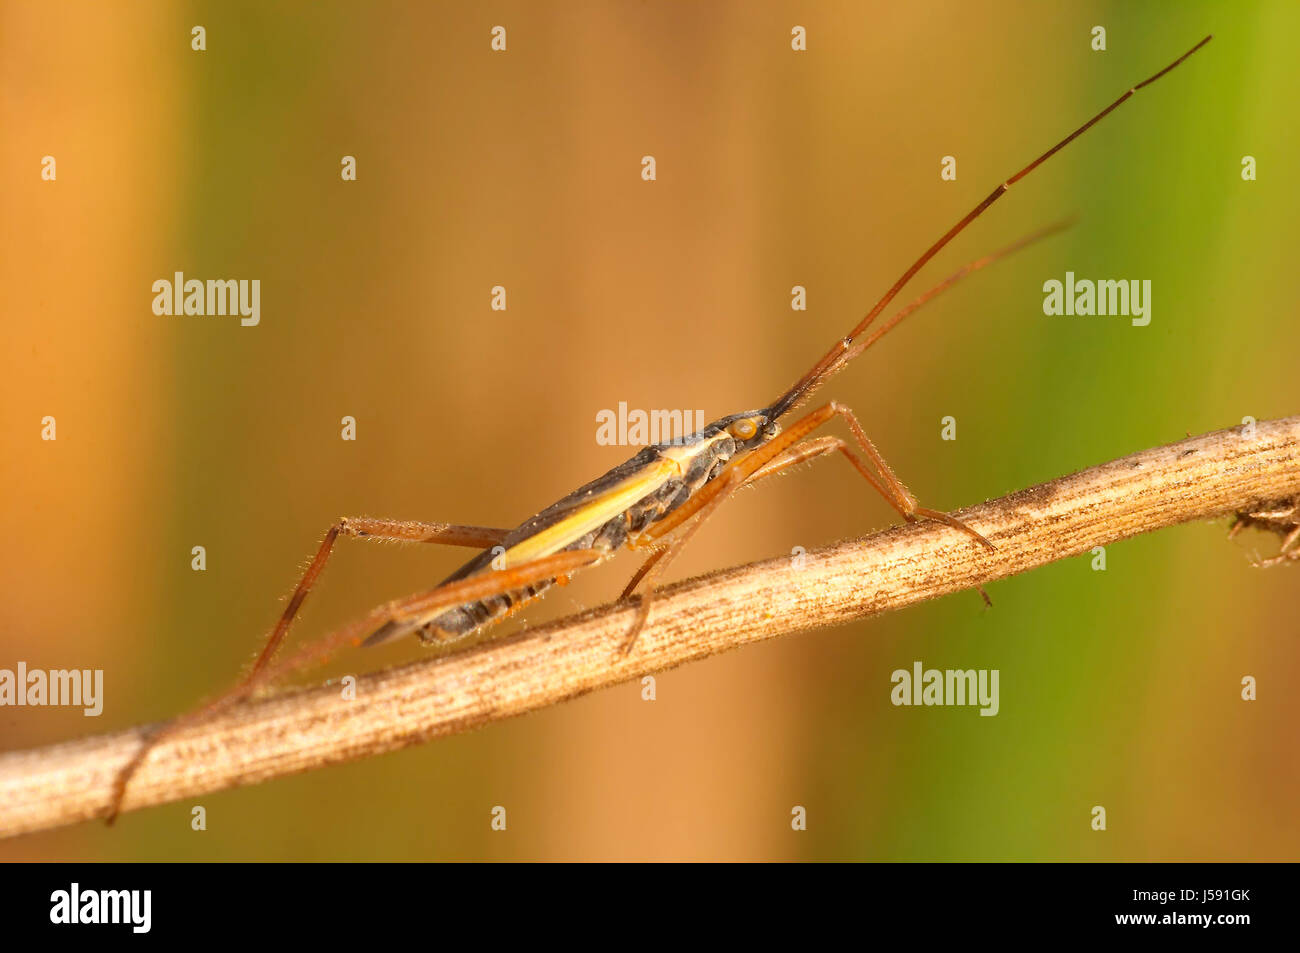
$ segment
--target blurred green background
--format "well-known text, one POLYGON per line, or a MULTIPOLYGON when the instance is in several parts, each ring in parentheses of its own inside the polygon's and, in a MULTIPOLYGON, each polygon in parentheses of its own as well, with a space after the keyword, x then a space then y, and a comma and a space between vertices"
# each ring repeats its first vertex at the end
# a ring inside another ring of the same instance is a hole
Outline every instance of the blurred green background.
MULTIPOLYGON (((914 256, 995 185, 1104 104, 1212 31, 1215 42, 1022 183, 924 273, 929 279, 1071 211, 1080 224, 948 292, 826 389, 851 407, 922 503, 950 510, 1186 435, 1300 412, 1294 303, 1296 3, 636 3, 54 3, 0 2, 4 325, 0 666, 104 668, 108 697, 101 719, 50 709, 0 709, 2 748, 25 748, 171 716, 227 685, 255 650, 321 534, 337 515, 365 515, 511 525, 631 454, 595 443, 595 412, 618 406, 701 409, 709 419, 769 401, 838 338, 914 256), (152 282, 174 273, 262 280, 262 324, 152 314, 152 282), (1041 283, 1065 274, 1153 281, 1153 322, 1043 316, 1041 283), (45 414, 58 417, 58 442, 38 440, 45 414), (340 181, 341 156, 357 156, 358 181, 340 181), (57 157, 57 183, 39 180, 42 155, 57 157), (508 311, 489 310, 491 286, 508 288, 508 311), (808 287, 808 311, 790 310, 792 285, 808 287), (793 25, 807 27, 808 52, 790 51, 793 25), (658 181, 640 180, 642 155, 657 157, 658 181), (495 24, 507 27, 508 52, 488 48, 495 24), (957 156, 958 180, 940 181, 943 155, 957 156), (358 419, 358 440, 339 440, 342 416, 358 419), (190 570, 192 546, 207 547, 207 572, 190 570), (1240 179, 1245 154, 1258 158, 1258 182, 1240 179), (190 50, 191 26, 206 27, 207 51, 190 50), (939 439, 943 416, 957 417, 958 440, 939 439), (1093 26, 1107 28, 1107 51, 1090 50, 1093 26)), ((1295 859, 1299 851, 1297 568, 1252 569, 1277 541, 1257 534, 1228 541, 1225 523, 1186 526, 1109 547, 1105 573, 1081 557, 990 586, 991 612, 970 592, 857 625, 777 640, 661 675, 653 704, 633 685, 397 754, 203 798, 209 830, 190 831, 190 801, 0 844, 3 859, 825 859, 1052 860, 1295 859), (1001 713, 891 707, 889 674, 913 663, 1001 670, 1001 713), (507 806, 509 832, 490 832, 489 810, 507 806), (1257 703, 1238 699, 1244 674, 1260 680, 1257 703), (794 804, 808 808, 809 830, 789 829, 794 804), (1094 804, 1108 808, 1108 831, 1089 829, 1094 804)), ((847 466, 827 461, 743 496, 720 512, 673 568, 675 578, 863 534, 894 519, 847 466)), ((297 634, 318 635, 376 603, 430 585, 466 558, 462 550, 343 543, 297 634)), ((534 623, 612 598, 637 564, 626 557, 554 594, 515 624, 534 623)), ((319 678, 419 657, 416 644, 343 658, 319 678)))

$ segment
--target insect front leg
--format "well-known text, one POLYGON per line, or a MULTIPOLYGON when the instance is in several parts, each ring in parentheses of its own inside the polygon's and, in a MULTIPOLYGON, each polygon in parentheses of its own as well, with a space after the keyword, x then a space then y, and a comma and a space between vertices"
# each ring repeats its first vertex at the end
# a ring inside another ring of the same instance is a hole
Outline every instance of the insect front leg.
POLYGON ((875 490, 909 522, 924 518, 944 523, 969 535, 977 542, 991 550, 996 548, 988 539, 963 522, 944 513, 921 506, 894 473, 848 408, 833 401, 806 415, 768 443, 736 461, 721 475, 667 517, 646 530, 633 548, 649 547, 684 525, 682 533, 648 559, 624 590, 625 599, 644 583, 648 583, 632 627, 622 646, 621 655, 629 654, 647 619, 656 581, 708 516, 740 487, 837 450, 842 453, 875 490), (843 439, 835 437, 819 438, 802 442, 810 433, 837 416, 843 417, 861 448, 876 466, 877 472, 873 472, 843 439))
MULTIPOLYGON (((837 451, 853 462, 856 457, 843 439, 835 436, 829 436, 807 440, 798 444, 757 471, 743 485, 748 486, 770 476, 776 475, 802 463, 807 462, 837 451)), ((992 602, 984 588, 977 586, 976 588, 985 604, 991 606, 992 602)), ((862 472, 859 460, 856 467, 862 472)), ((873 487, 877 483, 872 479, 873 487)))
POLYGON ((744 486, 750 486, 768 477, 777 475, 800 464, 805 463, 841 449, 845 447, 845 442, 840 438, 831 436, 807 440, 798 444, 757 471, 745 481, 744 486))
POLYGON ((843 405, 832 401, 793 423, 780 435, 732 463, 724 474, 731 479, 720 477, 706 485, 675 511, 646 530, 643 535, 649 542, 665 536, 693 517, 719 495, 728 495, 774 464, 777 471, 786 467, 781 462, 794 445, 837 416, 844 418, 860 447, 879 471, 874 473, 844 441, 834 445, 812 441, 817 448, 807 459, 838 449, 885 500, 910 522, 925 518, 944 523, 970 535, 975 541, 991 550, 996 549, 990 541, 963 522, 942 512, 919 506, 915 498, 900 481, 867 436, 851 411, 843 405))
POLYGON ((786 433, 805 434, 838 416, 844 419, 861 450, 865 452, 875 468, 874 473, 842 439, 833 446, 819 443, 813 457, 837 449, 888 503, 910 523, 922 518, 944 523, 969 535, 977 542, 991 551, 997 549, 988 539, 963 522, 940 511, 921 506, 913 495, 901 481, 870 439, 851 410, 836 401, 832 401, 796 422, 786 433))
POLYGON ((984 536, 963 522, 943 512, 920 506, 917 500, 902 483, 869 438, 851 410, 833 400, 827 407, 832 415, 838 415, 845 420, 859 445, 868 455, 884 482, 884 487, 860 459, 845 444, 837 448, 871 484, 880 493, 894 506, 907 521, 914 522, 922 518, 944 523, 967 534, 990 551, 995 551, 996 547, 984 536))

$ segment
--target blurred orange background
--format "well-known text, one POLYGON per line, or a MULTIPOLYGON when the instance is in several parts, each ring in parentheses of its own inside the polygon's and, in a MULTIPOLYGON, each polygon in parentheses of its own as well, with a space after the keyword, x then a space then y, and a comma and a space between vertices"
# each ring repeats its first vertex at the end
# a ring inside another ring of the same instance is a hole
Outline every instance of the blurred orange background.
MULTIPOLYGON (((1216 40, 1016 188, 924 274, 929 278, 1074 211, 1078 226, 955 288, 838 378, 826 393, 850 405, 922 503, 950 510, 1193 433, 1300 412, 1291 253, 1300 197, 1294 179, 1294 4, 762 3, 405 4, 47 3, 0 2, 0 280, 5 291, 0 666, 104 668, 107 704, 98 720, 64 709, 0 708, 0 748, 22 749, 172 716, 226 685, 250 658, 326 526, 341 514, 512 525, 634 452, 595 443, 595 413, 614 407, 701 409, 709 419, 769 402, 850 326, 913 258, 1001 180, 1100 107, 1213 31, 1216 40), (1153 323, 1043 316, 1042 282, 1065 274, 1153 280, 1153 323), (191 277, 261 279, 261 322, 152 314, 152 283, 178 270, 191 277), (790 310, 793 285, 808 288, 808 311, 790 310), (807 27, 808 51, 791 52, 793 25, 807 27), (507 52, 488 48, 494 25, 507 27, 507 52), (492 286, 507 287, 508 310, 489 309, 492 286), (357 182, 341 181, 342 156, 357 157, 357 182), (957 157, 957 181, 939 179, 943 155, 957 157), (357 418, 357 441, 339 439, 342 416, 357 418), (1258 181, 1241 180, 1245 154, 1257 156, 1258 181), (944 416, 957 417, 958 440, 939 439, 944 416), (1094 25, 1106 26, 1108 50, 1089 48, 1094 25), (43 416, 57 418, 57 441, 40 440, 43 416), (42 156, 57 158, 57 180, 41 181, 42 156), (207 571, 190 570, 194 545, 207 548, 207 571), (657 157, 657 181, 640 179, 645 154, 657 157), (207 50, 190 49, 192 26, 205 27, 207 50)), ((1277 542, 1255 534, 1228 542, 1225 523, 1187 526, 1109 547, 1105 573, 1082 557, 991 586, 992 612, 968 593, 853 626, 778 640, 660 675, 653 704, 632 684, 466 735, 371 760, 203 798, 209 830, 191 832, 189 802, 0 843, 3 859, 1120 859, 1294 859, 1298 852, 1296 568, 1253 569, 1277 542), (889 674, 913 664, 1001 670, 1001 713, 891 707, 889 674), (509 831, 489 830, 489 809, 507 805, 509 831), (1244 674, 1259 678, 1259 701, 1238 699, 1244 674), (1108 831, 1089 829, 1092 805, 1107 806, 1108 831), (808 808, 808 831, 790 830, 794 804, 808 808)), ((847 467, 827 461, 729 503, 674 566, 674 578, 865 534, 894 518, 847 467)), ((467 558, 461 550, 343 542, 297 633, 316 636, 378 602, 431 585, 467 558)), ((626 557, 544 600, 518 624, 535 624, 612 598, 637 564, 626 557)), ((418 657, 416 644, 343 659, 322 677, 418 657)))

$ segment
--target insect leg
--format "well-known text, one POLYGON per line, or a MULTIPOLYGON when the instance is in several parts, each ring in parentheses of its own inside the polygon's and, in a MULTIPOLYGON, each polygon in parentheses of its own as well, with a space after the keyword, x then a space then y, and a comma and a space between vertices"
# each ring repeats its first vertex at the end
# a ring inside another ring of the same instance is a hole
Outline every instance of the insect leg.
POLYGON ((370 540, 442 543, 482 548, 498 544, 509 531, 493 528, 428 522, 346 517, 336 522, 326 533, 314 558, 295 589, 285 609, 253 666, 246 676, 246 680, 252 681, 268 663, 282 643, 299 609, 323 570, 340 535, 370 540))
MULTIPOLYGON (((860 473, 866 474, 845 441, 838 437, 831 436, 807 440, 797 445, 756 472, 744 485, 747 486, 800 464, 820 457, 837 450, 843 453, 858 468, 860 473)), ((983 587, 976 587, 982 599, 987 606, 992 606, 992 601, 983 587)), ((868 476, 875 486, 876 481, 868 476)))
MULTIPOLYGON (((798 465, 837 450, 845 449, 845 443, 841 438, 830 436, 804 441, 778 457, 744 480, 741 486, 748 486, 798 465)), ((631 579, 620 596, 620 600, 625 599, 633 594, 641 582, 661 561, 671 558, 668 554, 674 549, 674 544, 660 545, 631 579)), ((696 521, 673 543, 682 544, 711 510, 707 505, 696 516, 696 521)), ((718 505, 718 500, 708 501, 714 506, 718 505)), ((720 499, 726 494, 719 494, 720 499)))
MULTIPOLYGON (((885 481, 890 492, 885 498, 894 497, 891 501, 908 522, 914 522, 919 518, 925 518, 942 523, 963 531, 992 552, 997 549, 989 540, 963 522, 942 512, 919 506, 915 498, 900 481, 871 441, 850 409, 834 401, 829 405, 836 414, 843 417, 861 447, 868 455, 885 481)), ((860 459, 846 446, 840 446, 840 450, 863 476, 880 492, 881 487, 860 459)))
POLYGON ((770 462, 757 471, 745 481, 744 486, 749 486, 771 476, 775 475, 800 464, 820 457, 843 448, 846 444, 841 438, 829 436, 807 440, 793 447, 785 453, 770 462))
POLYGON ((295 654, 264 673, 255 687, 276 682, 290 673, 324 663, 338 648, 360 645, 371 632, 389 622, 404 622, 432 618, 449 608, 483 600, 590 567, 610 557, 611 553, 603 549, 580 549, 563 551, 439 586, 423 592, 387 603, 348 625, 316 641, 304 646, 295 654))
POLYGON ((106 820, 111 825, 119 812, 128 784, 149 753, 164 739, 180 729, 203 721, 249 698, 256 690, 271 685, 286 675, 322 662, 341 646, 359 644, 370 631, 386 622, 435 614, 446 609, 484 599, 591 566, 611 555, 605 550, 569 550, 525 562, 513 567, 443 585, 427 591, 388 603, 354 622, 317 641, 305 646, 292 656, 272 668, 266 666, 240 680, 235 687, 202 707, 165 723, 152 735, 146 738, 115 779, 106 820))
POLYGON ((699 526, 722 502, 744 484, 838 449, 864 477, 909 523, 925 517, 963 531, 991 551, 996 548, 985 537, 963 522, 942 512, 922 507, 896 476, 848 408, 833 401, 801 418, 773 440, 732 464, 724 474, 705 486, 674 512, 642 533, 643 545, 652 544, 693 519, 680 536, 650 558, 624 590, 625 597, 647 579, 652 585, 642 596, 637 615, 621 650, 625 656, 630 651, 648 616, 653 584, 699 526), (843 417, 860 445, 876 466, 878 474, 873 472, 844 441, 837 438, 821 438, 796 446, 805 436, 837 416, 843 417))
POLYGON ((728 490, 715 495, 699 508, 695 519, 688 524, 678 536, 652 554, 629 582, 620 598, 628 598, 642 582, 648 582, 646 589, 641 595, 634 621, 619 651, 620 656, 628 655, 647 620, 655 591, 655 581, 668 567, 703 523, 742 481, 736 470, 714 482, 736 484, 728 490))
POLYGON ((846 446, 838 447, 877 491, 909 522, 921 518, 929 518, 962 530, 990 549, 995 548, 988 540, 962 522, 941 512, 921 507, 899 480, 871 442, 850 410, 837 402, 832 401, 801 418, 773 440, 732 463, 726 473, 740 476, 736 481, 719 477, 699 490, 693 497, 668 516, 648 528, 642 535, 645 540, 652 541, 668 534, 692 517, 718 495, 728 494, 748 481, 755 474, 785 454, 789 449, 813 431, 837 416, 844 417, 859 444, 877 467, 878 475, 874 473, 846 446))
MULTIPOLYGON (((649 585, 641 596, 637 614, 620 650, 620 655, 626 656, 631 650, 648 617, 655 582, 702 524, 722 502, 743 485, 761 477, 756 476, 765 469, 769 474, 839 448, 828 440, 812 440, 800 448, 790 449, 811 431, 835 415, 828 404, 797 422, 766 445, 733 464, 726 472, 704 487, 692 498, 667 517, 649 528, 642 535, 642 546, 650 545, 694 518, 682 533, 649 558, 624 589, 623 598, 630 596, 641 583, 648 581, 649 585)), ((869 474, 868 479, 888 498, 887 491, 869 474)))

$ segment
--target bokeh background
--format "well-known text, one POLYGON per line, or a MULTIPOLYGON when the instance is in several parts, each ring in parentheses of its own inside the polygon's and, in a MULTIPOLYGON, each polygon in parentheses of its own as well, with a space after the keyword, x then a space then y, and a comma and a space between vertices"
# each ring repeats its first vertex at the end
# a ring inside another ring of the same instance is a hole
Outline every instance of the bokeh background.
MULTIPOLYGON (((849 326, 911 259, 999 181, 1126 88, 1213 31, 1215 42, 1019 186, 925 273, 929 278, 1072 211, 1079 225, 949 292, 834 382, 827 393, 851 405, 921 501, 949 510, 1192 433, 1300 412, 1294 289, 1297 5, 1290 3, 531 3, 46 3, 0 2, 0 285, 4 292, 0 666, 104 668, 109 698, 99 720, 56 709, 0 709, 0 748, 21 749, 171 716, 226 685, 251 656, 328 523, 345 514, 512 525, 632 452, 595 444, 595 412, 618 406, 701 409, 711 418, 769 401, 849 326), (262 324, 152 314, 152 282, 174 273, 262 279, 262 324), (1043 316, 1041 284, 1065 273, 1152 279, 1153 322, 1043 316), (958 181, 940 181, 940 156, 958 157, 958 181), (341 156, 357 156, 358 182, 340 181, 341 156), (508 52, 489 51, 493 25, 507 26, 508 52), (657 156, 658 181, 640 180, 641 155, 657 156), (809 51, 790 52, 793 25, 807 27, 809 51), (808 287, 809 310, 790 310, 792 285, 808 287), (508 311, 488 309, 495 284, 508 287, 508 311), (58 418, 58 441, 40 441, 42 416, 58 418), (1244 154, 1258 157, 1258 182, 1239 177, 1244 154), (1107 27, 1108 51, 1090 50, 1092 26, 1107 27), (340 440, 341 416, 358 419, 358 440, 340 440), (190 570, 192 546, 207 547, 207 572, 190 570), (57 157, 57 182, 40 180, 43 155, 57 157), (958 440, 939 439, 944 415, 958 418, 958 440), (189 49, 193 25, 207 28, 207 51, 189 49)), ((1186 526, 1110 547, 1105 573, 1081 557, 991 586, 991 612, 970 592, 861 624, 777 640, 661 675, 653 704, 633 685, 386 757, 206 797, 208 831, 190 831, 190 802, 0 843, 3 859, 827 859, 1050 860, 1295 859, 1300 851, 1298 570, 1252 568, 1277 542, 1260 534, 1226 540, 1227 522, 1186 526), (912 664, 1000 669, 1002 713, 891 707, 889 674, 912 664), (1259 678, 1258 702, 1238 699, 1243 674, 1259 678), (488 830, 495 804, 508 806, 509 832, 488 830), (1091 805, 1108 808, 1109 830, 1090 831, 1091 805), (794 804, 808 808, 809 830, 790 830, 794 804)), ((846 466, 827 461, 743 496, 717 515, 675 567, 676 578, 863 534, 894 519, 846 466)), ((343 543, 298 632, 316 636, 382 600, 430 585, 466 558, 461 550, 343 543)), ((607 601, 635 568, 633 556, 553 593, 521 625, 607 601)), ((409 643, 344 660, 320 677, 409 660, 422 650, 409 643)))

